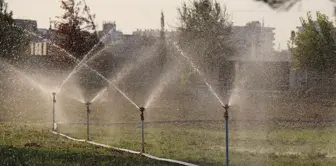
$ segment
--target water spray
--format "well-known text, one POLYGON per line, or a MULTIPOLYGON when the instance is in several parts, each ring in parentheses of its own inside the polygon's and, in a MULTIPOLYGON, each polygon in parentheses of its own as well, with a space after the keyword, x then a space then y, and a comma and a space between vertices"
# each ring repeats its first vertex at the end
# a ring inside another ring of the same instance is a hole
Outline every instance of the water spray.
POLYGON ((90 112, 90 107, 91 103, 89 102, 86 103, 87 111, 87 141, 90 141, 89 132, 89 122, 90 118, 89 120, 89 115, 91 111, 90 112))
POLYGON ((53 99, 52 112, 52 131, 55 131, 56 129, 55 115, 55 111, 56 97, 56 93, 54 92, 51 94, 53 95, 53 99))
POLYGON ((140 115, 141 119, 142 134, 142 148, 141 153, 145 153, 144 142, 145 144, 144 139, 144 116, 145 108, 144 107, 140 107, 139 109, 141 113, 140 115))
POLYGON ((224 104, 226 105, 222 107, 225 109, 224 115, 225 121, 226 125, 225 123, 226 137, 226 166, 229 166, 229 137, 228 133, 229 135, 228 126, 228 121, 229 117, 228 110, 230 106, 228 104, 224 104))
POLYGON ((180 48, 176 42, 173 43, 176 48, 180 53, 189 63, 198 74, 199 76, 203 77, 203 80, 205 84, 206 84, 208 88, 211 92, 217 99, 220 103, 221 105, 225 105, 224 104, 219 96, 212 87, 206 79, 205 74, 201 72, 189 57, 185 55, 181 48, 180 48))

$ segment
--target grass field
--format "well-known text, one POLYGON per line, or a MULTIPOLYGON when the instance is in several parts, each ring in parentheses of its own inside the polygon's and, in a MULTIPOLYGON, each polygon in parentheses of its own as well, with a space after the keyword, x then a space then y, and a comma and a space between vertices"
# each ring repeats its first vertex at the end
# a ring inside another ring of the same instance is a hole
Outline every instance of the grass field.
MULTIPOLYGON (((246 128, 235 124, 231 124, 230 137, 230 161, 232 165, 334 165, 336 158, 332 158, 336 153, 335 145, 336 143, 336 134, 333 128, 324 128, 286 129, 271 127, 246 128)), ((225 151, 224 147, 225 143, 223 122, 209 122, 205 123, 181 124, 178 123, 170 124, 150 124, 146 125, 145 139, 146 141, 146 152, 160 157, 171 158, 201 165, 224 165, 225 157, 225 151)), ((139 125, 120 125, 116 126, 91 126, 91 138, 95 141, 118 147, 126 148, 140 151, 141 145, 141 131, 139 125)), ((60 130, 67 134, 81 138, 85 138, 86 134, 85 126, 75 125, 60 125, 60 130)))
MULTIPOLYGON (((253 96, 245 103, 243 112, 237 108, 231 107, 230 120, 230 165, 335 165, 336 161, 336 139, 335 124, 336 114, 334 100, 318 102, 313 98, 305 100, 286 96, 272 99, 257 98, 253 96)), ((53 135, 47 131, 51 128, 51 105, 40 104, 44 106, 40 108, 31 103, 29 111, 7 111, 0 119, 11 121, 17 117, 17 125, 7 123, 0 126, 0 132, 2 136, 0 140, 1 152, 1 160, 13 165, 9 162, 29 163, 26 165, 79 165, 165 165, 161 163, 141 157, 99 148, 81 143, 73 142, 53 135), (24 144, 31 141, 41 144, 41 148, 25 148, 24 144), (37 126, 31 123, 40 118, 49 123, 45 126, 37 126), (30 121, 27 126, 20 124, 23 118, 30 121)), ((225 157, 225 150, 224 125, 223 121, 212 121, 214 122, 176 123, 168 123, 146 124, 145 137, 147 153, 160 157, 169 158, 202 165, 224 165, 225 157)), ((210 104, 207 108, 203 99, 202 102, 194 102, 181 104, 181 109, 178 104, 163 104, 164 108, 155 108, 146 110, 146 121, 177 119, 191 120, 204 119, 223 119, 223 111, 220 106, 210 104), (187 106, 200 108, 198 110, 187 106)), ((92 125, 90 136, 93 141, 123 148, 139 151, 141 150, 141 135, 140 124, 107 125, 92 125)), ((92 103, 91 123, 134 122, 139 121, 139 112, 133 106, 126 102, 121 102, 116 98, 109 104, 92 103)), ((66 118, 56 117, 60 122, 86 122, 86 106, 80 103, 75 104, 71 102, 60 106, 61 100, 59 99, 57 105, 58 113, 62 112, 66 118)), ((58 124, 58 131, 76 138, 86 139, 86 125, 58 124)), ((27 109, 23 103, 21 107, 27 109)))
MULTIPOLYGON (((51 134, 45 126, 32 124, 20 124, 2 123, 0 126, 0 159, 3 165, 174 165, 166 163, 154 161, 137 155, 133 155, 68 140, 59 136, 51 134), (25 143, 37 143, 41 147, 25 147, 25 143)), ((292 129, 259 129, 261 128, 242 131, 231 130, 230 137, 230 161, 231 165, 326 165, 335 165, 336 160, 331 154, 335 154, 335 134, 333 128, 315 128, 298 130, 292 129)), ((154 124, 146 125, 146 152, 161 157, 177 159, 201 165, 224 165, 224 135, 222 131, 222 123, 176 124, 154 124)), ((140 138, 140 130, 139 126, 129 125, 125 126, 91 126, 91 138, 95 141, 119 147, 135 150, 140 150, 141 145, 140 138)), ((78 125, 59 125, 59 129, 68 134, 74 137, 81 138, 85 138, 85 127, 78 125)), ((231 123, 232 129, 238 129, 238 127, 231 123)))
POLYGON ((65 139, 59 136, 54 135, 41 125, 18 125, 6 123, 7 124, 2 123, 0 126, 0 157, 1 165, 44 165, 57 165, 61 166, 66 165, 85 165, 89 166, 112 165, 175 165, 167 163, 155 161, 138 155, 132 155, 130 154, 94 146, 84 143, 79 143, 65 139), (28 143, 36 143, 41 147, 24 147, 28 143))

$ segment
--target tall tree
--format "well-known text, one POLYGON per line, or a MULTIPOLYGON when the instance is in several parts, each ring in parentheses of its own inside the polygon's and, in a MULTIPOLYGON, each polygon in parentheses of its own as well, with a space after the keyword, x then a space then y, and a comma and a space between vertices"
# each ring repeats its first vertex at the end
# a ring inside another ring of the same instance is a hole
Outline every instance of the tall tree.
POLYGON ((76 3, 75 0, 61 0, 61 8, 66 12, 61 16, 60 16, 56 22, 56 26, 57 28, 56 33, 58 37, 56 40, 56 43, 69 52, 78 58, 83 58, 83 56, 91 50, 94 45, 98 43, 99 40, 96 31, 96 25, 94 24, 94 20, 95 16, 90 13, 90 8, 86 5, 85 1, 80 1, 76 3))
MULTIPOLYGON (((56 44, 60 46, 67 51, 79 59, 83 59, 85 55, 93 49, 95 49, 92 53, 96 52, 102 45, 99 40, 96 30, 96 26, 94 22, 95 16, 90 13, 90 9, 84 0, 76 2, 75 0, 61 0, 61 8, 65 11, 63 15, 57 18, 59 19, 56 21, 56 44), (93 47, 97 45, 97 43, 99 47, 93 47)), ((83 66, 79 72, 79 83, 82 87, 84 91, 84 95, 86 100, 90 100, 93 94, 97 92, 103 86, 107 83, 99 76, 94 72, 83 66)), ((96 65, 91 67, 96 67, 102 64, 94 64, 96 65)), ((93 54, 87 56, 85 61, 93 54)))
POLYGON ((189 5, 183 3, 182 7, 178 9, 179 15, 179 19, 181 23, 178 29, 180 34, 179 37, 179 44, 184 48, 188 49, 198 59, 199 65, 205 65, 204 70, 208 69, 212 70, 219 67, 226 58, 234 54, 234 49, 231 38, 231 33, 232 23, 233 22, 229 21, 228 14, 226 8, 222 9, 220 4, 211 0, 195 0, 189 5))
POLYGON ((3 0, 0 0, 0 52, 0 56, 9 58, 18 55, 24 51, 24 50, 29 43, 29 34, 25 33, 23 29, 15 26, 13 17, 11 16, 13 15, 12 11, 8 11, 8 7, 7 3, 3 0))
POLYGON ((313 20, 310 12, 307 13, 307 19, 301 18, 302 29, 295 34, 294 40, 294 46, 291 50, 295 63, 295 67, 303 69, 312 69, 329 73, 335 73, 336 69, 336 55, 335 57, 336 49, 334 32, 334 27, 332 21, 330 21, 326 15, 319 12, 316 13, 316 21, 313 20))

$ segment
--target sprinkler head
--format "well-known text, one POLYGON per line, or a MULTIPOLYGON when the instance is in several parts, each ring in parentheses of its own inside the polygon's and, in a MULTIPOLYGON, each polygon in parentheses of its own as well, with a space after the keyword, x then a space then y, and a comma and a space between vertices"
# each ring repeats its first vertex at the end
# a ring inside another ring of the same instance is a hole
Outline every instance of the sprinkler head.
POLYGON ((53 97, 53 102, 56 103, 56 98, 55 100, 56 93, 54 92, 52 93, 53 97))
POLYGON ((145 108, 144 107, 140 107, 140 112, 141 112, 140 116, 142 121, 144 121, 144 114, 145 108))
POLYGON ((86 102, 87 110, 88 113, 90 113, 90 108, 89 107, 91 103, 90 102, 86 102))
POLYGON ((225 109, 224 116, 224 117, 227 121, 229 118, 228 112, 229 106, 228 104, 224 104, 226 105, 222 107, 225 109))
POLYGON ((143 107, 138 108, 141 110, 139 111, 143 113, 145 110, 145 108, 143 107))
POLYGON ((226 105, 222 107, 226 110, 228 110, 230 106, 228 104, 224 104, 226 105))

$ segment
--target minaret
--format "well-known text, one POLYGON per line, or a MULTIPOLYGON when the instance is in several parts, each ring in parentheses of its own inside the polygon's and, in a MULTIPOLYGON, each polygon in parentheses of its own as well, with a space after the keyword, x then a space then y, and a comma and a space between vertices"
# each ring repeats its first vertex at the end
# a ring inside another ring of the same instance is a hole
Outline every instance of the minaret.
POLYGON ((260 47, 261 51, 261 58, 263 61, 264 57, 264 38, 265 40, 264 35, 264 31, 263 33, 264 29, 264 16, 262 19, 261 31, 259 40, 261 40, 258 42, 262 42, 260 44, 261 49, 260 47))
POLYGON ((50 16, 49 18, 49 31, 53 30, 52 29, 52 22, 50 16))

